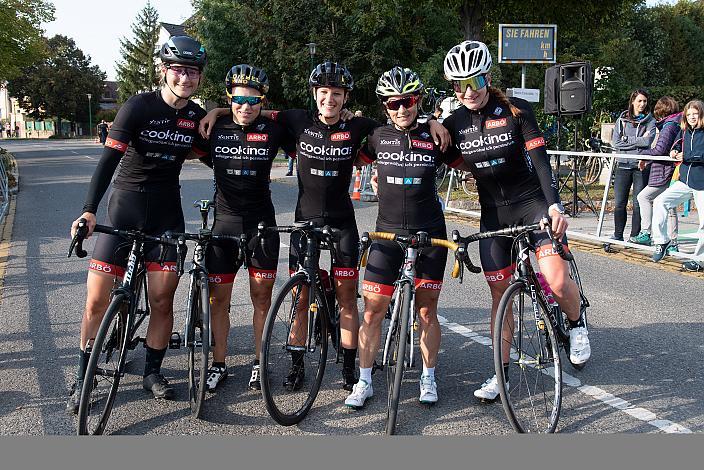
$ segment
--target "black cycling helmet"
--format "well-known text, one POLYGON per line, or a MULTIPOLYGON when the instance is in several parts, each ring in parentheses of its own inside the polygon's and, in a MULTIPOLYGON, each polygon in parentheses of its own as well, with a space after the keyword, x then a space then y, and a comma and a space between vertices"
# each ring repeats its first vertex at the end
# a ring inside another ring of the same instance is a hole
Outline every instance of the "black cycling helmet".
POLYGON ((231 98, 233 88, 239 86, 250 87, 259 91, 262 95, 266 95, 269 89, 269 82, 268 77, 264 70, 247 64, 240 64, 232 67, 228 72, 226 76, 226 90, 227 96, 231 98))
POLYGON ((176 63, 198 67, 201 71, 207 63, 207 54, 200 42, 189 36, 173 36, 160 48, 159 55, 162 63, 169 64, 176 63))
POLYGON ((333 87, 342 88, 350 91, 353 89, 354 81, 352 75, 344 65, 335 62, 325 61, 315 67, 311 73, 309 79, 309 84, 311 88, 324 87, 333 87))

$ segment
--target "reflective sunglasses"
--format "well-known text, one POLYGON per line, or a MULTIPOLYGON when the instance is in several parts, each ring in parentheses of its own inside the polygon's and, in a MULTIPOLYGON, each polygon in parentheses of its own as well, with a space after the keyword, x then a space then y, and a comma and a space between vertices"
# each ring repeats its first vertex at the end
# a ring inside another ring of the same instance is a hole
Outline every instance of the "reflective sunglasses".
POLYGON ((201 72, 199 69, 195 68, 181 66, 177 66, 166 64, 165 67, 169 70, 173 71, 176 75, 180 76, 183 75, 187 75, 187 77, 192 79, 200 77, 201 72))
POLYGON ((456 92, 462 93, 466 91, 467 87, 474 91, 477 91, 483 88, 487 85, 488 81, 486 75, 477 75, 479 76, 472 77, 465 79, 452 81, 453 90, 456 92))
POLYGON ((388 100, 383 103, 387 109, 395 111, 399 109, 402 104, 407 110, 417 104, 420 100, 420 95, 411 95, 400 99, 388 100))
POLYGON ((233 103, 240 105, 248 104, 252 106, 256 105, 262 102, 265 96, 242 96, 236 95, 231 98, 233 103))

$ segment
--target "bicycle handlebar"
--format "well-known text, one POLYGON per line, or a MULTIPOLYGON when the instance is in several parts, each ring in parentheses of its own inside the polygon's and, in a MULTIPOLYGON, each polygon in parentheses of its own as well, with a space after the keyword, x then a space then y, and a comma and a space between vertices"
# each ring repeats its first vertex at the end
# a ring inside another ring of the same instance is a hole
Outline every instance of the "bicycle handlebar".
POLYGON ((455 252, 455 261, 451 275, 454 278, 460 278, 461 283, 463 275, 461 259, 457 257, 458 250, 462 250, 459 245, 451 241, 445 239, 433 238, 429 238, 425 232, 420 232, 414 235, 405 236, 387 232, 364 232, 360 238, 361 252, 358 268, 366 267, 368 258, 368 251, 372 240, 383 240, 394 241, 402 245, 414 247, 419 249, 433 246, 436 247, 444 247, 455 252))

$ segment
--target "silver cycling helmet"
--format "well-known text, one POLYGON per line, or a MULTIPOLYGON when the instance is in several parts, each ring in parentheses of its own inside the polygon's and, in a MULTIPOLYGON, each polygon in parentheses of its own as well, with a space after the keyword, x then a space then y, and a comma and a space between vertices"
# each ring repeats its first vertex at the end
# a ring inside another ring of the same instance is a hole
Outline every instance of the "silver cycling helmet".
POLYGON ((424 86, 417 73, 408 68, 404 68, 399 66, 395 66, 390 70, 383 73, 378 80, 375 92, 379 98, 383 100, 391 96, 395 96, 412 93, 417 94, 423 92, 424 86))

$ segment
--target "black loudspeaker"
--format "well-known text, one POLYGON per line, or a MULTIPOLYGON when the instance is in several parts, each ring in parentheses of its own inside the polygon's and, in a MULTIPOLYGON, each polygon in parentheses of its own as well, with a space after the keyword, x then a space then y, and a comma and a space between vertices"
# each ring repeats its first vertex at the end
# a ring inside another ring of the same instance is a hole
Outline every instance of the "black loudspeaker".
POLYGON ((544 110, 546 114, 560 115, 579 115, 590 111, 592 106, 592 98, 593 78, 591 64, 587 62, 575 62, 566 64, 561 64, 548 68, 545 73, 544 110))

